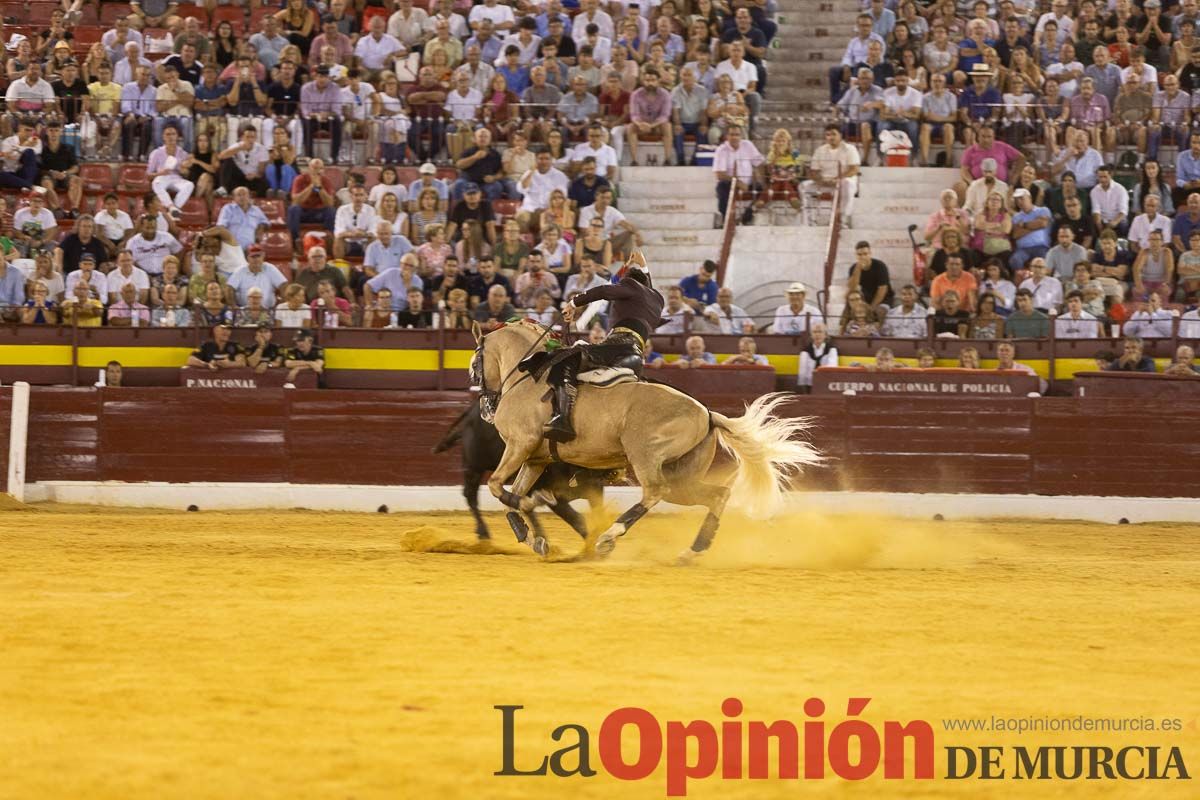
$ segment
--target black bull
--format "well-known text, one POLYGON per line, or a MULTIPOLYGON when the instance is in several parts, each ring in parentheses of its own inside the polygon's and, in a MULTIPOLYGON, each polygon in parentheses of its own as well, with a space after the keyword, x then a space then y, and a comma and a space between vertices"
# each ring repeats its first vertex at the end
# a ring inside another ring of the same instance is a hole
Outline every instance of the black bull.
MULTIPOLYGON (((434 454, 445 451, 462 441, 463 495, 476 521, 476 535, 483 540, 491 537, 478 506, 478 493, 484 474, 493 470, 500 462, 505 446, 495 427, 480 416, 478 397, 475 397, 433 449, 434 454)), ((549 508, 583 537, 588 536, 585 519, 568 504, 574 499, 586 499, 594 509, 602 503, 604 482, 619 477, 616 471, 590 470, 559 462, 550 464, 534 486, 532 492, 543 491, 553 495, 554 503, 548 503, 549 508)), ((520 540, 524 541, 525 523, 517 512, 509 512, 508 517, 520 540)))

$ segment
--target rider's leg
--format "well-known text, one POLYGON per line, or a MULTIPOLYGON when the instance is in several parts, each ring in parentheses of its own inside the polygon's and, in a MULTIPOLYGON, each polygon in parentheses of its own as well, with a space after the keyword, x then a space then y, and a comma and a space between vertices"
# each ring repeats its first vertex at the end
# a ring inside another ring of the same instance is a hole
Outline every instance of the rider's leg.
POLYGON ((572 441, 576 436, 571 420, 571 414, 577 394, 575 380, 577 365, 575 359, 569 359, 561 364, 553 395, 555 414, 546 424, 543 431, 546 438, 560 443, 572 441))

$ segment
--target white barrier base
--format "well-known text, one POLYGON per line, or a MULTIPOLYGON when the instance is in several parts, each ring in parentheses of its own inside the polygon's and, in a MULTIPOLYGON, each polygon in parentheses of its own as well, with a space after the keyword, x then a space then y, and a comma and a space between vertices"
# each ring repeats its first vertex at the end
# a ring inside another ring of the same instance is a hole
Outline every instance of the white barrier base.
MULTIPOLYGON (((26 501, 142 508, 184 509, 193 503, 203 510, 264 509, 304 509, 330 511, 374 512, 383 504, 391 511, 463 511, 466 507, 459 487, 372 486, 350 485, 303 485, 268 483, 191 483, 187 484, 49 481, 26 485, 26 501)), ((945 519, 1017 518, 1069 519, 1114 523, 1123 518, 1131 522, 1200 522, 1200 500, 1185 498, 1161 498, 967 494, 915 494, 868 492, 797 492, 789 495, 789 505, 796 510, 871 513, 923 519, 940 513, 945 519)), ((641 497, 638 487, 616 487, 606 490, 606 497, 616 506, 630 505, 641 497)), ((504 510, 483 486, 479 494, 482 509, 492 511, 504 510)), ((682 508, 664 503, 659 509, 678 510, 682 508)))

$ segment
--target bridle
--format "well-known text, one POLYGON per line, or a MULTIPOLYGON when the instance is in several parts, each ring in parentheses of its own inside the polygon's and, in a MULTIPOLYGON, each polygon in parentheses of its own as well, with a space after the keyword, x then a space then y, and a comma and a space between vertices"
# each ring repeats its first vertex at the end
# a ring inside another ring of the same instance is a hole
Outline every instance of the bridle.
MULTIPOLYGON (((551 327, 535 323, 542 329, 542 333, 527 349, 510 370, 502 378, 496 390, 489 389, 486 382, 485 351, 486 335, 480 338, 470 370, 472 380, 480 388, 480 413, 484 421, 491 423, 498 408, 506 383, 517 371, 524 360, 531 355, 552 332, 551 327)), ((507 388, 511 389, 532 376, 528 371, 507 388)))

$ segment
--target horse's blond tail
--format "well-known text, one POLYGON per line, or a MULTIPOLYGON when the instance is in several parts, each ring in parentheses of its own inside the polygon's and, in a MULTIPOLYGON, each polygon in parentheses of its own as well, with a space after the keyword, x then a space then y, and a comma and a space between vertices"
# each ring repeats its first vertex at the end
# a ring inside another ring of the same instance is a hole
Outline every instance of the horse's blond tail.
POLYGON ((764 516, 777 512, 782 505, 784 489, 789 477, 808 466, 820 464, 824 459, 808 441, 799 437, 807 432, 813 423, 806 417, 779 417, 774 412, 780 405, 792 399, 792 394, 776 393, 762 396, 749 405, 742 417, 732 418, 716 413, 712 413, 720 444, 737 462, 737 473, 732 488, 731 500, 741 510, 754 516, 764 516))

